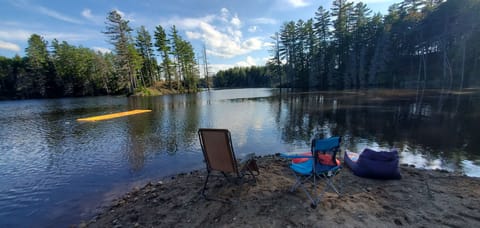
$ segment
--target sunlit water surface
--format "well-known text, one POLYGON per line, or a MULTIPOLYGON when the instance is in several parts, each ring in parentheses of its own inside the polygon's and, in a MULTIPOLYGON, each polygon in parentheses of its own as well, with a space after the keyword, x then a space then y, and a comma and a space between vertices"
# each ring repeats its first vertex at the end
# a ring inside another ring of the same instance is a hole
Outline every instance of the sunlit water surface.
POLYGON ((401 161, 421 168, 434 169, 439 168, 462 173, 471 176, 480 176, 480 94, 474 90, 459 94, 451 94, 428 91, 422 92, 398 90, 338 92, 295 92, 272 89, 239 89, 235 90, 217 90, 195 94, 139 98, 111 97, 77 98, 45 100, 0 101, 0 227, 67 226, 91 217, 99 207, 132 188, 171 175, 205 168, 197 134, 198 128, 228 128, 231 132, 235 150, 238 157, 251 152, 261 155, 295 151, 308 151, 311 137, 343 136, 342 148, 360 152, 366 147, 377 149, 397 148, 400 152, 401 161), (134 109, 153 109, 150 113, 96 122, 76 122, 77 118, 125 111, 134 109))

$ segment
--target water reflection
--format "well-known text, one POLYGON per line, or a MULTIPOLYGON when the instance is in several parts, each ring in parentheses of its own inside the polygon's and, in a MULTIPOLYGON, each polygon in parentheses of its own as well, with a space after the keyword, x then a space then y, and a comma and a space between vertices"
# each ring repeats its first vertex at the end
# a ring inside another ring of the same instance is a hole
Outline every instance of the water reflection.
MULTIPOLYGON (((358 151, 366 147, 381 148, 389 149, 394 148, 400 149, 403 162, 411 164, 424 168, 443 168, 451 170, 462 170, 466 160, 478 161, 480 145, 476 139, 480 138, 478 132, 479 120, 473 117, 478 115, 478 110, 479 98, 478 93, 473 93, 466 96, 449 96, 441 95, 434 91, 427 92, 420 102, 413 97, 413 92, 403 91, 398 94, 392 94, 392 91, 380 91, 341 93, 318 93, 296 94, 288 93, 280 95, 280 99, 271 99, 271 105, 275 115, 276 123, 281 131, 285 141, 292 143, 302 141, 307 145, 313 136, 320 137, 328 137, 332 135, 344 135, 344 143, 348 149, 358 151)), ((471 175, 480 175, 479 173, 467 173, 471 175)))
POLYGON ((473 90, 463 94, 441 93, 437 91, 420 92, 404 90, 354 91, 340 92, 300 92, 270 89, 239 89, 229 90, 206 91, 196 94, 172 95, 156 97, 108 97, 0 102, 0 165, 2 172, 0 176, 0 227, 66 225, 90 215, 77 212, 98 206, 113 188, 127 191, 129 186, 181 172, 205 168, 197 134, 198 128, 225 128, 230 130, 236 154, 240 157, 252 152, 261 155, 293 151, 307 151, 312 137, 343 136, 343 144, 346 149, 360 151, 367 147, 378 149, 396 148, 400 152, 401 162, 424 168, 439 168, 463 172, 471 176, 480 176, 480 94, 473 90), (123 111, 133 109, 152 109, 150 113, 91 123, 76 122, 77 118, 123 111))

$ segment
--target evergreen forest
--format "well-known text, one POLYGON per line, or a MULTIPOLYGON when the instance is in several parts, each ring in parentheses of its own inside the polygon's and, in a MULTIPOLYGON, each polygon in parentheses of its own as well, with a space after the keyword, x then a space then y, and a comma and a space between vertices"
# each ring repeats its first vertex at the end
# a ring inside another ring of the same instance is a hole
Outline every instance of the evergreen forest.
POLYGON ((455 90, 480 85, 480 0, 407 0, 390 6, 387 15, 375 14, 363 3, 355 3, 344 0, 334 0, 330 10, 319 7, 312 19, 285 22, 277 33, 272 37, 271 58, 265 67, 256 68, 251 75, 252 68, 236 68, 218 72, 214 80, 215 86, 226 87, 250 87, 252 82, 261 82, 264 86, 327 90, 381 88, 414 88, 418 89, 433 88, 455 90))
POLYGON ((7 99, 47 98, 126 94, 127 95, 142 92, 149 94, 148 87, 156 87, 175 92, 197 92, 199 74, 193 48, 191 44, 180 36, 177 29, 173 26, 167 30, 158 24, 152 36, 143 25, 135 31, 136 36, 132 35, 133 30, 129 25, 129 21, 124 19, 116 10, 109 12, 106 21, 106 27, 103 33, 114 48, 111 53, 102 53, 85 47, 72 45, 65 41, 59 41, 55 39, 49 43, 38 34, 32 34, 28 40, 28 46, 25 51, 26 57, 16 56, 12 58, 0 57, 0 98, 7 99))
POLYGON ((111 53, 103 53, 55 39, 49 42, 36 33, 30 36, 24 57, 18 56, 10 58, 0 56, 0 99, 18 99, 64 97, 148 93, 148 88, 154 87, 177 92, 195 92, 201 87, 231 88, 236 87, 278 87, 325 90, 384 88, 414 88, 419 89, 434 88, 452 90, 459 90, 480 85, 480 0, 405 0, 390 6, 386 15, 372 12, 365 3, 342 0, 334 0, 331 9, 319 7, 309 20, 286 21, 270 39, 270 58, 265 66, 238 67, 220 71, 208 79, 200 79, 200 69, 192 44, 181 37, 176 27, 164 28, 158 24, 152 34, 143 26, 134 30, 124 18, 116 11, 109 12, 106 19, 106 27, 102 32, 114 48, 111 53))

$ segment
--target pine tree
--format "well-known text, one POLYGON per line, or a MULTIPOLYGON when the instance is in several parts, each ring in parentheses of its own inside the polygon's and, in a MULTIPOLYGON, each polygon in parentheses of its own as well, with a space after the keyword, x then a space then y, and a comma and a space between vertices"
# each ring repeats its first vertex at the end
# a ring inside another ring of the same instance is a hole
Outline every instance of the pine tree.
POLYGON ((19 86, 16 88, 19 90, 20 96, 25 97, 45 97, 47 94, 47 84, 49 79, 46 77, 48 76, 49 58, 47 47, 47 42, 40 36, 36 34, 32 34, 28 40, 28 46, 25 51, 27 56, 27 72, 29 73, 19 80, 19 86))
POLYGON ((138 54, 133 47, 132 51, 132 40, 131 35, 132 29, 128 26, 129 21, 123 19, 121 15, 115 10, 109 12, 106 23, 106 29, 103 33, 107 35, 109 38, 110 43, 114 45, 116 54, 116 70, 119 75, 121 80, 120 84, 124 84, 130 94, 134 92, 134 91, 137 86, 137 73, 136 68, 138 66, 134 65, 139 63, 136 58, 138 54))
POLYGON ((142 79, 145 83, 145 86, 152 86, 156 82, 156 78, 157 72, 156 74, 157 64, 153 52, 153 45, 151 40, 151 36, 144 26, 142 26, 138 29, 137 33, 135 45, 137 48, 138 52, 142 58, 143 63, 141 69, 142 76, 141 74, 142 79))
POLYGON ((165 31, 161 25, 157 25, 154 35, 155 39, 155 47, 156 47, 158 52, 159 52, 162 59, 162 68, 164 73, 164 77, 170 89, 172 89, 172 75, 173 77, 172 68, 172 63, 169 55, 171 51, 169 44, 169 39, 168 41, 167 35, 165 31))

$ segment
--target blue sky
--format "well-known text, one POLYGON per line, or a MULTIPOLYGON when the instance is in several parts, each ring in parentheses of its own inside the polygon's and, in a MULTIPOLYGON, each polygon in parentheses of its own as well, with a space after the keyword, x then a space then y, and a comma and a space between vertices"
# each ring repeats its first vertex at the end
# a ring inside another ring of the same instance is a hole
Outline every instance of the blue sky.
MULTIPOLYGON (((34 33, 41 35, 49 42, 55 38, 75 45, 79 45, 101 51, 108 51, 113 48, 106 40, 105 35, 101 33, 105 28, 105 19, 109 10, 116 10, 122 14, 124 18, 130 21, 129 25, 135 30, 143 24, 153 35, 154 27, 161 24, 164 28, 176 25, 182 37, 192 43, 198 55, 202 52, 202 44, 206 45, 211 71, 237 66, 263 65, 269 57, 268 50, 272 40, 270 38, 280 27, 285 21, 311 18, 320 5, 329 10, 332 0, 183 0, 72 0, 0 0, 0 56, 13 57, 16 53, 23 57, 29 36, 34 33)), ((371 10, 385 14, 390 5, 401 0, 363 0, 371 10)))

